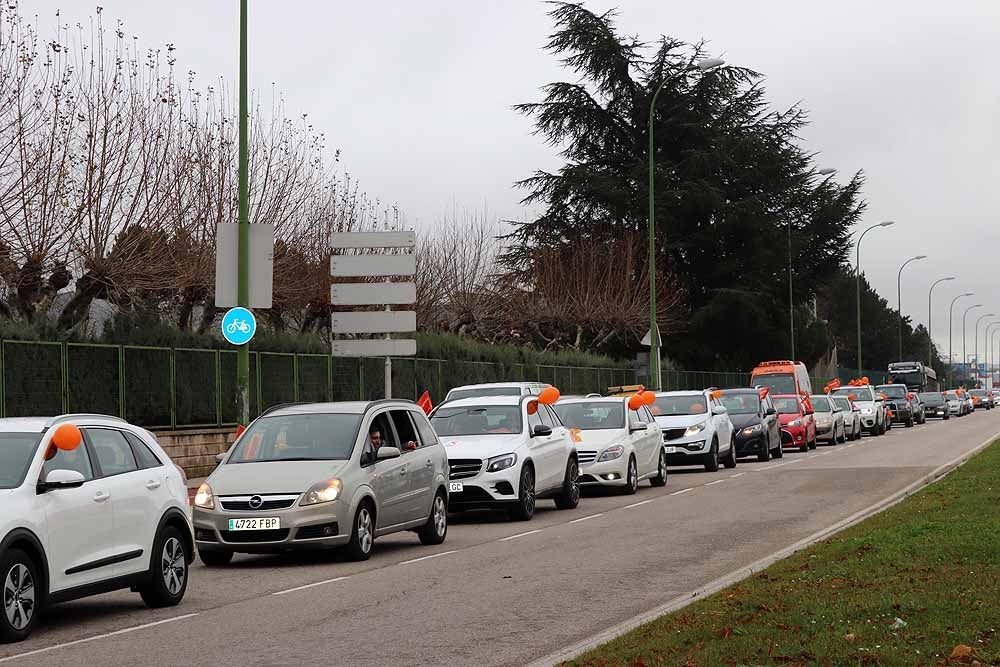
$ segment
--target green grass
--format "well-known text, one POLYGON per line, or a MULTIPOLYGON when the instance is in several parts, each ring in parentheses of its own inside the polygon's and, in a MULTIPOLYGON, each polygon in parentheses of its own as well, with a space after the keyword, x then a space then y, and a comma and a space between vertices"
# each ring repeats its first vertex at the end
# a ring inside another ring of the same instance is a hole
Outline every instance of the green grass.
POLYGON ((779 665, 796 666, 952 665, 965 664, 1000 665, 1000 510, 1000 440, 950 475, 888 510, 771 566, 765 571, 672 614, 668 614, 590 652, 567 664, 590 667, 674 665, 688 667, 779 665), (959 644, 972 648, 971 657, 950 657, 959 644))

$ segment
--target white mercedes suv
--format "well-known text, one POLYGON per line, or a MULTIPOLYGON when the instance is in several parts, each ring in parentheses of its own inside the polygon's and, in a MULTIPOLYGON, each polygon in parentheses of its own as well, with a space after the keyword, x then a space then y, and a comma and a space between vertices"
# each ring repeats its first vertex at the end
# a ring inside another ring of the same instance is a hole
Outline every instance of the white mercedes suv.
POLYGON ((440 405, 431 416, 431 423, 445 447, 450 465, 449 508, 453 510, 478 509, 506 509, 514 520, 529 520, 534 516, 537 498, 553 498, 560 509, 575 509, 580 499, 578 458, 573 436, 549 405, 542 402, 543 396, 492 396, 456 400, 440 405))
POLYGON ((193 551, 193 535, 187 515, 187 487, 183 472, 174 465, 149 432, 111 416, 80 414, 49 418, 0 418, 0 588, 3 602, 0 611, 0 642, 8 643, 27 639, 46 605, 126 588, 137 591, 149 607, 176 606, 185 594, 193 551))

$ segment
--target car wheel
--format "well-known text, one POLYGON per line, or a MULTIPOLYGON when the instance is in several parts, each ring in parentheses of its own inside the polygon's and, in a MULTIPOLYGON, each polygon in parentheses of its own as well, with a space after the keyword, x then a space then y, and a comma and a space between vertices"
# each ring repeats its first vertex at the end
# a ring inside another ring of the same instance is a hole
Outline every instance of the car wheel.
POLYGON ((522 467, 519 485, 519 497, 516 505, 511 511, 511 517, 516 520, 525 521, 529 520, 534 516, 536 503, 535 494, 535 486, 534 475, 532 466, 527 464, 522 467))
POLYGON ((813 440, 808 444, 808 449, 810 449, 814 450, 817 448, 818 444, 818 437, 814 436, 813 440))
POLYGON ((626 475, 626 484, 622 490, 624 495, 632 495, 638 492, 638 479, 637 466, 634 457, 630 457, 628 464, 626 475))
POLYGON ((0 561, 0 585, 2 589, 3 610, 0 614, 0 643, 9 643, 23 641, 30 635, 36 622, 39 609, 39 598, 42 593, 38 588, 37 566, 27 554, 18 549, 11 549, 0 561))
POLYGON ((375 537, 374 533, 375 519, 371 504, 367 501, 363 501, 359 507, 355 516, 350 540, 346 547, 346 551, 352 560, 362 561, 370 558, 375 537))
POLYGON ((914 426, 915 422, 914 418, 911 416, 905 423, 906 428, 911 428, 914 426))
MULTIPOLYGON (((578 506, 580 498, 579 473, 579 467, 576 458, 571 458, 568 463, 561 492, 555 499, 555 503, 558 509, 573 509, 578 506)), ((636 475, 636 488, 638 483, 636 475)))
POLYGON ((230 551, 215 551, 199 550, 198 555, 203 564, 209 567, 221 567, 229 564, 232 560, 234 554, 230 551))
POLYGON ((715 472, 719 470, 719 464, 718 443, 717 439, 713 439, 709 453, 706 454, 706 458, 704 466, 707 472, 715 472))
POLYGON ((771 439, 767 438, 762 449, 758 454, 757 458, 759 462, 768 462, 771 457, 771 445, 770 440, 771 439))
POLYGON ((152 563, 149 575, 149 581, 138 590, 142 599, 149 608, 159 608, 175 606, 180 603, 184 596, 188 581, 188 566, 190 559, 182 533, 176 527, 168 526, 161 533, 154 542, 152 563))
POLYGON ((732 438, 730 445, 729 453, 723 461, 724 466, 728 469, 736 468, 737 463, 737 455, 736 451, 735 434, 732 438))
POLYGON ((778 444, 774 452, 773 457, 777 459, 783 458, 784 448, 780 435, 778 439, 778 444))
POLYGON ((448 515, 447 504, 443 492, 439 491, 435 496, 427 523, 418 531, 418 536, 422 544, 427 545, 437 545, 444 542, 447 534, 448 526, 448 515))
POLYGON ((661 446, 660 450, 657 473, 655 477, 651 478, 650 482, 652 487, 662 487, 666 486, 668 477, 666 455, 661 446))

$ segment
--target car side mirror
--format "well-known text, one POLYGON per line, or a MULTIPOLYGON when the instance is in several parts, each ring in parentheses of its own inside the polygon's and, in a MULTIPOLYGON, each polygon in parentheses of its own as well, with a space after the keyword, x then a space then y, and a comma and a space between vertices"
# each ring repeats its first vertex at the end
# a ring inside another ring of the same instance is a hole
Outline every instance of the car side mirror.
POLYGON ((82 473, 76 471, 60 469, 50 471, 43 481, 39 481, 37 489, 38 493, 44 493, 51 490, 75 488, 81 487, 86 481, 82 473))
POLYGON ((772 416, 778 413, 777 412, 774 408, 768 408, 765 412, 765 416, 772 416))
POLYGON ((727 410, 725 406, 719 405, 715 405, 717 406, 713 406, 711 411, 713 415, 722 415, 727 414, 727 410))
POLYGON ((535 425, 532 431, 532 437, 538 436, 543 437, 548 436, 552 434, 552 428, 543 424, 539 424, 535 425))
POLYGON ((227 454, 227 452, 223 452, 216 454, 215 459, 217 465, 222 463, 225 459, 227 454))
POLYGON ((381 446, 377 451, 376 460, 379 461, 397 458, 401 456, 401 452, 399 448, 388 446, 381 446))

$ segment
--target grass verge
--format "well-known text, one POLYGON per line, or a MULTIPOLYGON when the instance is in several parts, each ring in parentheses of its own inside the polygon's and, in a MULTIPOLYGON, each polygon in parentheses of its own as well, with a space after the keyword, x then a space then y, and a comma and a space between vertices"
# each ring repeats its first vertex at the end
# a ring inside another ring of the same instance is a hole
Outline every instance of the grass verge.
POLYGON ((675 665, 689 667, 781 665, 785 666, 1000 665, 1000 531, 1000 444, 999 440, 951 474, 886 511, 771 566, 763 572, 718 593, 640 627, 565 664, 590 667, 675 665))

